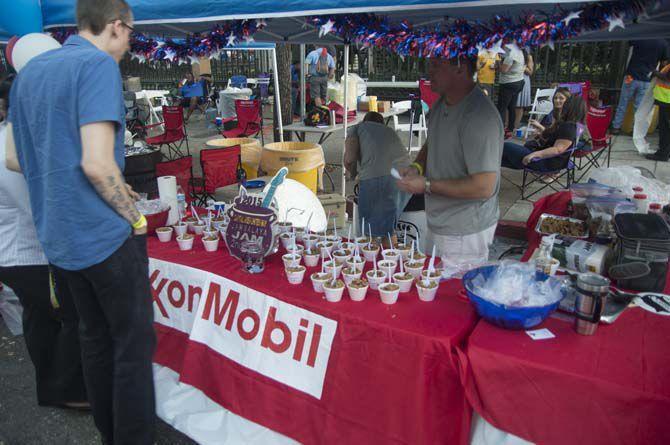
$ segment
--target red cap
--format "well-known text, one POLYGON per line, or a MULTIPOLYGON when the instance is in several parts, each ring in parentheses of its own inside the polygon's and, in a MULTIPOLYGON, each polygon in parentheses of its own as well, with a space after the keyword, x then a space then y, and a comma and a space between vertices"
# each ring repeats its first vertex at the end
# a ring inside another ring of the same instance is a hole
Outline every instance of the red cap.
POLYGON ((643 187, 640 186, 636 186, 632 188, 633 191, 638 192, 642 192, 644 191, 643 187))
POLYGON ((653 203, 649 204, 649 209, 654 209, 658 210, 661 209, 661 204, 659 203, 653 203))
POLYGON ((633 196, 634 199, 647 199, 647 195, 642 193, 638 193, 633 196))

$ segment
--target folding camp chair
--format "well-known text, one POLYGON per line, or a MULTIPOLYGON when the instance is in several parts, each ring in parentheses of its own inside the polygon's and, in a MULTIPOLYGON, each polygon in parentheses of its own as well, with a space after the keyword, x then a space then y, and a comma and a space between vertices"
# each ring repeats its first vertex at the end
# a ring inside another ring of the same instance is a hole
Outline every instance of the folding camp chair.
POLYGON ((590 81, 585 81, 583 82, 562 83, 557 86, 560 87, 566 88, 570 91, 571 95, 579 96, 583 98, 586 103, 589 97, 590 87, 591 86, 590 81))
POLYGON ((542 191, 549 188, 557 192, 562 190, 569 189, 574 180, 575 173, 575 164, 572 159, 575 151, 577 150, 577 143, 580 139, 584 129, 582 125, 578 124, 575 140, 570 148, 565 152, 554 157, 565 156, 567 152, 568 162, 564 168, 550 171, 542 171, 533 168, 533 160, 523 169, 523 179, 520 187, 522 200, 529 200, 529 198, 542 191), (527 190, 532 184, 543 183, 540 188, 528 194, 527 190))
POLYGON ((264 145, 264 138, 262 130, 263 121, 262 116, 262 109, 260 100, 235 100, 236 118, 231 118, 223 119, 223 123, 237 120, 237 126, 229 130, 222 131, 221 134, 226 138, 252 137, 260 133, 262 142, 264 145))
POLYGON ((188 139, 184 123, 183 110, 182 106, 162 106, 162 113, 163 122, 148 125, 143 128, 147 129, 161 125, 165 125, 165 132, 155 137, 146 137, 147 144, 157 146, 161 148, 165 145, 168 149, 168 153, 163 155, 169 160, 177 159, 186 156, 190 155, 190 151, 188 143, 188 139), (181 149, 184 144, 186 145, 186 154, 182 153, 181 149))
POLYGON ((427 104, 430 109, 434 102, 439 98, 438 94, 432 91, 431 87, 431 83, 429 80, 425 80, 421 79, 423 80, 419 80, 419 88, 421 100, 427 104))
POLYGON ((247 77, 243 75, 234 75, 229 78, 228 82, 227 87, 246 88, 247 86, 247 77))
POLYGON ((193 178, 192 167, 192 156, 189 155, 175 160, 162 162, 156 164, 156 176, 175 176, 177 184, 181 187, 185 195, 187 205, 191 203, 196 188, 195 179, 193 178))
POLYGON ((607 163, 608 168, 610 164, 610 160, 612 143, 611 136, 607 132, 613 116, 612 109, 610 106, 602 107, 593 107, 589 106, 587 111, 586 124, 591 139, 590 143, 578 147, 574 154, 575 162, 579 176, 576 182, 579 182, 587 175, 591 168, 600 168, 601 164, 604 160, 602 156, 606 155, 607 163))
POLYGON ((218 188, 237 183, 237 168, 239 157, 241 154, 241 145, 236 145, 231 147, 203 149, 200 152, 200 162, 202 170, 202 187, 195 190, 198 200, 198 205, 205 205, 208 198, 213 198, 214 194, 218 188))
POLYGON ((133 134, 137 133, 137 127, 141 126, 139 118, 139 109, 137 104, 135 92, 123 91, 124 100, 124 104, 126 113, 125 116, 126 128, 133 134))
MULTIPOLYGON (((393 117, 393 128, 397 133, 398 131, 405 132, 417 132, 418 134, 417 139, 418 145, 412 145, 408 148, 410 152, 416 152, 420 150, 423 144, 423 140, 427 139, 427 127, 425 111, 423 105, 420 113, 418 115, 418 120, 415 114, 414 123, 399 123, 398 115, 394 114, 393 117)), ((412 106, 412 101, 407 101, 393 103, 392 108, 396 110, 403 110, 410 111, 412 106)))
MULTIPOLYGON (((553 108, 553 97, 556 91, 556 88, 550 88, 548 89, 537 89, 536 93, 529 116, 529 120, 532 119, 539 121, 545 116, 552 112, 553 108)), ((523 139, 527 139, 530 127, 531 126, 527 124, 523 139)))

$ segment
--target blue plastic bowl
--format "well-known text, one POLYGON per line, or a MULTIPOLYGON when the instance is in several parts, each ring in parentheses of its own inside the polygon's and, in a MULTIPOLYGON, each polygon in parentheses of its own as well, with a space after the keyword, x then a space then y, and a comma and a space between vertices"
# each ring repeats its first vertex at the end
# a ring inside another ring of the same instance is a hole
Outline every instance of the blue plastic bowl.
MULTIPOLYGON (((479 315, 487 321, 497 326, 508 329, 528 329, 538 325, 543 321, 557 308, 561 301, 565 296, 565 292, 562 293, 562 298, 556 302, 546 306, 528 307, 514 307, 496 303, 487 300, 475 294, 472 290, 472 282, 477 275, 482 274, 486 280, 497 270, 498 266, 484 266, 467 272, 463 277, 462 281, 469 299, 479 315)), ((557 280, 541 272, 536 272, 536 279, 539 281, 544 281, 548 279, 557 280)))

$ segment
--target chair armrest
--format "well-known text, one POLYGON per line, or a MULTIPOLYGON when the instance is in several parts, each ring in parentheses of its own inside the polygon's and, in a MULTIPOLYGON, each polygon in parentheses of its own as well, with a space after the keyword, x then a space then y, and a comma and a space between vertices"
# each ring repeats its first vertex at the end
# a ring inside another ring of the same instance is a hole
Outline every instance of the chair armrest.
POLYGON ((229 118, 222 118, 221 121, 223 123, 232 122, 230 121, 235 121, 236 119, 236 117, 231 117, 229 118))
POLYGON ((141 126, 140 127, 140 128, 147 129, 156 127, 162 125, 164 125, 164 122, 157 122, 159 123, 145 125, 141 126))

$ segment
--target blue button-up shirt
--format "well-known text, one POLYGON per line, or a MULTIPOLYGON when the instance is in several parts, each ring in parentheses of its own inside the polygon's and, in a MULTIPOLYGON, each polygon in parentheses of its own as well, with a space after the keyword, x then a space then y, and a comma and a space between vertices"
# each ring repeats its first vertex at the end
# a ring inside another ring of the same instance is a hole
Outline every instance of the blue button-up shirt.
POLYGON ((71 36, 60 49, 47 52, 34 58, 21 71, 11 89, 9 119, 12 123, 19 162, 28 185, 32 210, 38 237, 50 262, 66 270, 80 270, 102 262, 118 249, 130 234, 130 225, 102 199, 83 172, 81 165, 82 156, 81 127, 91 123, 109 121, 116 124, 115 159, 120 169, 124 168, 124 142, 125 112, 120 71, 114 59, 80 36, 71 36))

